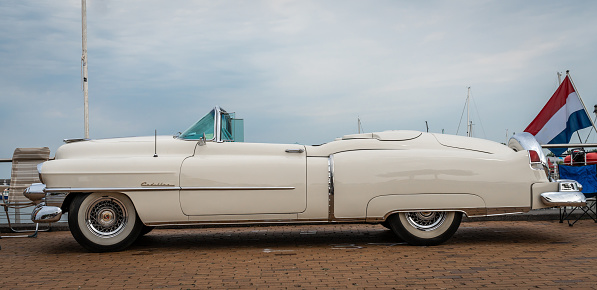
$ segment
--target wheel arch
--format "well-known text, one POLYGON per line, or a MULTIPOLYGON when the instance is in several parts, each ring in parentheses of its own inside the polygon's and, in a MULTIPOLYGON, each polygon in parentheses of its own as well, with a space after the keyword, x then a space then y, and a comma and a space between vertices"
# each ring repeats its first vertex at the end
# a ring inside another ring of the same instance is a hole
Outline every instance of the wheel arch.
POLYGON ((441 211, 448 211, 461 212, 467 216, 474 216, 487 215, 485 200, 479 196, 474 194, 406 194, 404 195, 389 195, 379 196, 371 199, 367 205, 367 220, 381 222, 385 221, 392 215, 402 212, 441 211))
MULTIPOLYGON (((89 191, 91 192, 72 192, 68 194, 67 195, 62 203, 63 204, 59 207, 61 208, 63 212, 68 212, 71 204, 77 195, 90 194, 94 193, 94 191, 89 191)), ((101 192, 106 194, 115 193, 121 194, 127 197, 131 202, 134 208, 135 212, 135 213, 140 220, 143 221, 139 215, 136 208, 134 200, 125 192, 121 192, 119 191, 117 192, 101 192)))
MULTIPOLYGON (((471 216, 467 213, 467 209, 440 209, 442 210, 434 209, 420 209, 416 210, 397 210, 389 212, 382 218, 378 220, 381 223, 386 222, 392 216, 400 213, 419 212, 459 212, 468 217, 471 216)), ((475 210, 473 209, 468 209, 469 212, 475 210)))

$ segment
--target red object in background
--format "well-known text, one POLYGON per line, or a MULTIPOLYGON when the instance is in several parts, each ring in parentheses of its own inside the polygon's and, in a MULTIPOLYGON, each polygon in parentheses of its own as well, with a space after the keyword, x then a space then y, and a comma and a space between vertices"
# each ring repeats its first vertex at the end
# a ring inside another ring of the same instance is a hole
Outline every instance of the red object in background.
MULTIPOLYGON (((588 152, 590 153, 586 153, 586 165, 597 164, 597 152, 588 152)), ((573 164, 571 164, 570 159, 571 161, 571 155, 569 155, 564 158, 564 165, 585 165, 577 162, 576 162, 573 164)))

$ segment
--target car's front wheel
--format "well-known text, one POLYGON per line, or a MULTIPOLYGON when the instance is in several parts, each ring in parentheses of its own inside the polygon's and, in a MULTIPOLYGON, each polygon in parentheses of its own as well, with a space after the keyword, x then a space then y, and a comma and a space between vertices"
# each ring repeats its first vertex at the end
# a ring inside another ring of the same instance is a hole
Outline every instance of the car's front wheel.
POLYGON ((73 200, 70 206, 68 218, 70 231, 77 242, 87 249, 93 252, 121 251, 132 244, 140 234, 143 227, 143 224, 137 216, 133 203, 126 195, 118 193, 92 193, 88 194, 78 194, 73 200))
POLYGON ((393 215, 388 218, 388 222, 393 232, 401 239, 411 245, 426 246, 431 246, 440 244, 448 240, 455 233, 459 226, 462 218, 462 212, 431 211, 426 212, 401 212, 393 215))

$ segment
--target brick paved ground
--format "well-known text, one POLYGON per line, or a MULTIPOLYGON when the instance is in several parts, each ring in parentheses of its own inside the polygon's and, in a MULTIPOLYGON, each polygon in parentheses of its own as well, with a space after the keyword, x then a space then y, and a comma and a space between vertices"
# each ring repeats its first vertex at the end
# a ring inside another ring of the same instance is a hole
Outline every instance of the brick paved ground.
POLYGON ((200 288, 281 288, 302 289, 325 288, 514 288, 553 288, 580 289, 597 288, 597 224, 590 220, 582 220, 573 227, 550 221, 495 221, 463 223, 454 237, 446 244, 434 247, 414 247, 396 243, 392 233, 379 225, 327 225, 184 229, 157 229, 144 237, 126 251, 115 253, 88 253, 75 242, 68 231, 43 233, 36 239, 0 239, 0 261, 1 269, 0 288, 200 288))

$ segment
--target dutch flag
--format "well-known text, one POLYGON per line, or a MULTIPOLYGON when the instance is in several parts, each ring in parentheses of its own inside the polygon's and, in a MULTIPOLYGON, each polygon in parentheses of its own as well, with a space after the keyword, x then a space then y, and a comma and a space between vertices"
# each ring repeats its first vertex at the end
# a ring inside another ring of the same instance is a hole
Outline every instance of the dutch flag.
MULTIPOLYGON (((566 77, 554 94, 536 117, 528 126, 524 131, 534 135, 537 140, 540 144, 565 144, 569 143, 574 132, 592 125, 591 121, 585 109, 568 76, 566 77)), ((557 157, 565 152, 567 148, 549 148, 557 157)))

